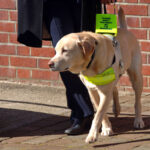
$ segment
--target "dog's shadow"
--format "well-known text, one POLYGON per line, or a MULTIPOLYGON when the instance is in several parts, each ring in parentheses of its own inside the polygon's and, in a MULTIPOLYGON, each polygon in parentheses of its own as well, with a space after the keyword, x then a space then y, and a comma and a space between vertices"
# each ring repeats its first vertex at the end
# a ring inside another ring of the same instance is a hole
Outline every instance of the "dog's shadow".
MULTIPOLYGON (((133 127, 134 118, 134 114, 121 114, 120 117, 116 118, 112 117, 110 117, 110 119, 114 133, 114 137, 116 135, 128 134, 130 136, 132 134, 137 134, 141 135, 139 134, 149 135, 150 133, 150 115, 145 115, 143 116, 143 120, 145 124, 145 125, 144 129, 138 129, 138 130, 133 127)), ((142 139, 128 140, 130 141, 121 142, 123 141, 119 142, 112 143, 106 144, 94 144, 93 148, 105 148, 110 146, 114 146, 128 144, 140 142, 143 142, 150 141, 150 138, 146 137, 142 139)))
MULTIPOLYGON (((117 118, 113 117, 110 117, 110 120, 112 124, 113 131, 117 134, 123 134, 129 131, 137 131, 139 130, 135 129, 133 125, 135 117, 134 118, 134 114, 119 114, 121 115, 117 118)), ((143 119, 145 124, 145 126, 144 130, 149 129, 150 129, 150 115, 143 115, 143 119)))

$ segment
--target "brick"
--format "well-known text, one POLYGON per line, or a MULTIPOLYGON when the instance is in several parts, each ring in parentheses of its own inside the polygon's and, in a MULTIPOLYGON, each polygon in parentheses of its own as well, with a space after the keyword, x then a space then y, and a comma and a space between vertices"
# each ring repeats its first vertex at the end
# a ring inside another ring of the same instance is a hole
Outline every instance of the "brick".
POLYGON ((7 32, 15 32, 15 23, 5 22, 0 22, 0 31, 7 32))
POLYGON ((128 76, 122 76, 119 81, 119 84, 125 86, 129 86, 130 85, 131 86, 130 80, 129 80, 128 76))
POLYGON ((148 3, 149 5, 150 1, 150 0, 140 0, 140 3, 148 3))
POLYGON ((17 17, 18 19, 17 15, 17 11, 9 11, 10 15, 10 20, 13 21, 17 21, 17 17))
POLYGON ((147 64, 147 54, 143 53, 142 54, 142 64, 147 64))
POLYGON ((121 5, 121 6, 124 10, 126 15, 133 15, 138 16, 136 15, 141 16, 147 16, 148 14, 148 6, 146 5, 121 5))
MULTIPOLYGON (((24 142, 23 143, 27 144, 31 144, 35 145, 40 144, 44 144, 52 140, 55 140, 60 139, 64 137, 65 136, 61 134, 57 134, 52 136, 50 135, 46 135, 39 137, 37 137, 27 140, 24 142)), ((57 147, 56 150, 58 150, 57 147)), ((79 146, 79 143, 78 144, 79 146)))
POLYGON ((130 3, 138 3, 138 0, 125 0, 125 2, 130 3))
POLYGON ((150 54, 148 54, 148 64, 150 64, 150 54))
POLYGON ((133 93, 133 88, 132 87, 128 87, 128 86, 124 88, 124 91, 128 93, 133 93))
MULTIPOLYGON (((114 14, 114 5, 112 4, 108 5, 107 6, 107 13, 110 14, 114 14)), ((116 15, 118 13, 118 9, 117 8, 116 10, 116 15)), ((116 4, 116 9, 117 7, 117 6, 116 4)))
POLYGON ((9 58, 6 56, 0 56, 0 65, 8 66, 9 64, 9 58))
POLYGON ((127 20, 127 24, 129 27, 133 27, 137 28, 141 25, 140 24, 139 18, 135 17, 128 17, 127 20))
POLYGON ((146 40, 147 38, 147 30, 141 29, 129 29, 136 37, 138 39, 142 39, 146 40))
POLYGON ((142 18, 141 21, 141 27, 146 28, 150 28, 150 18, 142 18))
POLYGON ((9 41, 10 43, 19 44, 19 42, 17 40, 17 34, 15 33, 10 33, 9 36, 9 41))
POLYGON ((30 54, 30 48, 26 46, 17 46, 17 55, 24 56, 29 56, 30 54))
POLYGON ((11 55, 17 54, 16 53, 16 47, 11 45, 0 45, 0 54, 11 55))
POLYGON ((59 77, 59 73, 58 72, 54 72, 42 70, 32 70, 32 78, 34 79, 47 80, 58 80, 59 77))
POLYGON ((52 42, 49 40, 43 40, 42 43, 43 46, 52 46, 52 42))
POLYGON ((123 2, 125 0, 117 0, 117 2, 123 2))
POLYGON ((0 77, 6 77, 15 78, 16 76, 16 69, 10 68, 0 68, 0 77))
POLYGON ((31 78, 30 77, 30 70, 20 69, 18 69, 17 72, 18 78, 27 79, 31 78))
POLYGON ((56 72, 50 71, 50 80, 58 80, 59 78, 59 72, 56 72))
POLYGON ((3 43, 8 43, 8 34, 6 33, 0 33, 0 42, 3 43))
POLYGON ((39 70, 32 70, 32 78, 35 79, 48 80, 50 79, 50 71, 45 71, 41 70, 43 71, 39 70))
POLYGON ((44 57, 53 57, 55 53, 55 52, 53 48, 32 48, 31 51, 31 56, 35 56, 44 57))
POLYGON ((25 67, 29 67, 36 68, 37 66, 37 60, 33 58, 29 58, 19 57, 12 57, 10 58, 11 64, 12 66, 25 67))
POLYGON ((148 5, 148 16, 150 16, 150 5, 148 5))
POLYGON ((143 80, 143 87, 148 87, 148 81, 147 77, 144 77, 143 80))
POLYGON ((148 93, 149 94, 150 93, 150 89, 148 88, 143 88, 143 93, 148 93))
POLYGON ((141 50, 144 51, 150 51, 150 42, 148 41, 144 41, 146 42, 141 42, 141 50))
POLYGON ((39 59, 38 62, 38 67, 44 69, 49 69, 48 63, 49 59, 39 59))
POLYGON ((148 86, 150 90, 150 77, 147 77, 148 82, 148 86))
POLYGON ((0 20, 8 20, 8 11, 5 11, 1 10, 0 13, 0 20))
POLYGON ((5 9, 16 9, 16 2, 18 1, 14 0, 0 0, 0 8, 5 9))
POLYGON ((146 66, 146 65, 142 67, 142 71, 143 75, 150 75, 150 66, 146 66))

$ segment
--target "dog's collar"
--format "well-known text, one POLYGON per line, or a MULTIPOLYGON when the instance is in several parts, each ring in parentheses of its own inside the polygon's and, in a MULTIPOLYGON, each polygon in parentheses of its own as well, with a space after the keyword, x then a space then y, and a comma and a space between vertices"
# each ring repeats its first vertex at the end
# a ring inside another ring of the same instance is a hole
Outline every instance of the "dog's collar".
MULTIPOLYGON (((86 68, 88 69, 92 63, 94 59, 95 55, 95 49, 91 57, 91 59, 86 68)), ((116 59, 115 53, 114 55, 111 66, 115 63, 116 59)))
MULTIPOLYGON (((104 36, 105 36, 112 40, 113 47, 116 47, 117 45, 117 43, 115 37, 110 34, 104 34, 104 36)), ((91 59, 86 68, 88 69, 92 63, 94 59, 95 55, 95 49, 91 57, 91 59)), ((112 62, 112 66, 114 64, 116 59, 115 56, 115 54, 112 62)))
POLYGON ((92 63, 94 59, 95 55, 95 49, 91 57, 91 59, 86 68, 88 69, 92 63))

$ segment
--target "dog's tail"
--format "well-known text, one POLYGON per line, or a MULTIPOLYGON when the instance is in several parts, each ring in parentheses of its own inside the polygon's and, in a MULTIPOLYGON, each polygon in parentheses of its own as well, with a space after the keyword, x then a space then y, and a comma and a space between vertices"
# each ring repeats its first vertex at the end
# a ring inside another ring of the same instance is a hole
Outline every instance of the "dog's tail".
POLYGON ((118 16, 120 25, 120 28, 125 29, 127 29, 127 24, 126 24, 124 12, 122 8, 120 7, 118 12, 118 16))

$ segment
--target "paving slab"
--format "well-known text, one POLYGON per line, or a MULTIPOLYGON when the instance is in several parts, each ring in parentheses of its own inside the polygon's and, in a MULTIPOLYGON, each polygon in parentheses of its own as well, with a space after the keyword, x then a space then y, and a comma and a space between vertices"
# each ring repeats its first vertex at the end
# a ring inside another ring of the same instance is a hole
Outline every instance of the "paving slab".
POLYGON ((112 106, 109 107, 108 115, 112 124, 113 129, 115 133, 114 136, 107 137, 103 137, 99 135, 98 141, 92 144, 86 144, 84 141, 88 133, 76 136, 68 136, 64 134, 64 130, 70 126, 69 117, 71 111, 67 108, 65 92, 64 88, 60 88, 27 84, 21 84, 9 82, 2 82, 1 80, 0 85, 0 150, 66 150, 91 150, 95 149, 102 150, 146 150, 150 149, 150 95, 142 95, 143 111, 143 116, 145 124, 145 128, 141 130, 135 130, 133 126, 134 118, 134 96, 132 95, 120 96, 121 112, 120 116, 118 118, 114 118, 112 111, 112 106))

